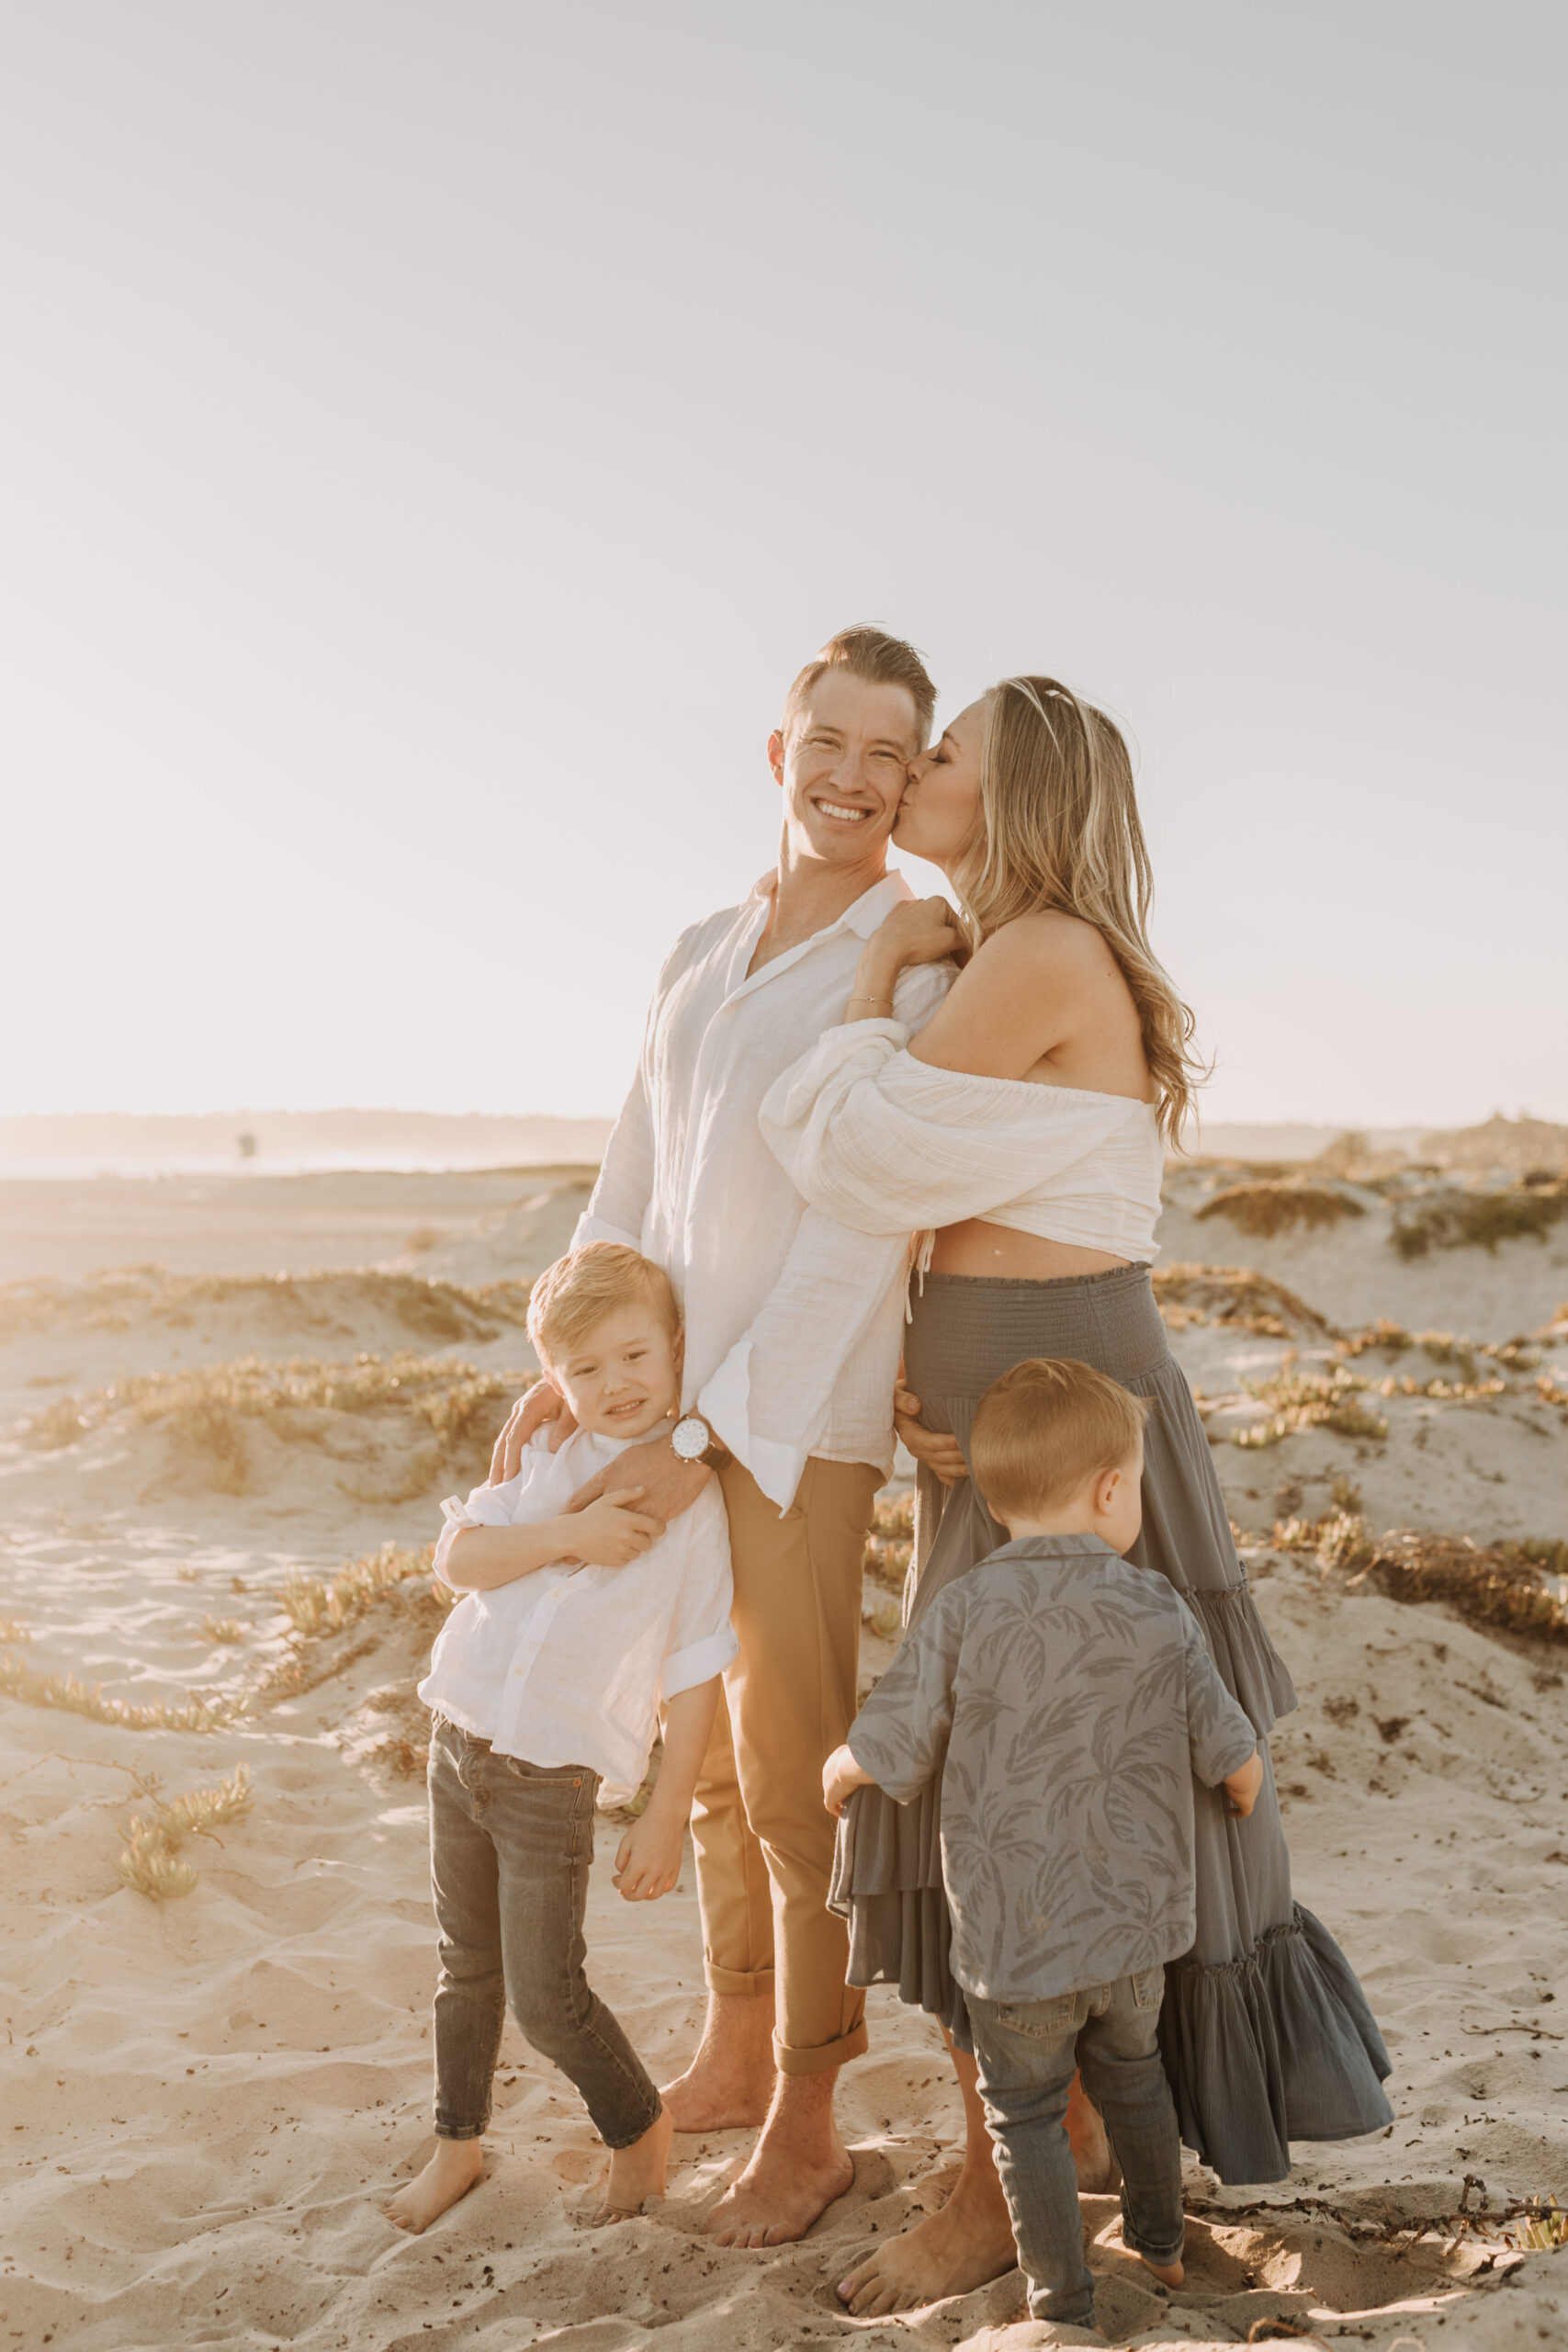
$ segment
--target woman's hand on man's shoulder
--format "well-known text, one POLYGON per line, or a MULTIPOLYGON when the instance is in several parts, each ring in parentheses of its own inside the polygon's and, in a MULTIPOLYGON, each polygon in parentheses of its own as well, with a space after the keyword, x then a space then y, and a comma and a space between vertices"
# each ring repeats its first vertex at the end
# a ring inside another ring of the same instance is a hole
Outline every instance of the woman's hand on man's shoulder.
POLYGON ((885 916, 874 935, 875 945, 902 967, 950 960, 962 963, 969 954, 969 942, 951 904, 941 896, 900 902, 885 916))

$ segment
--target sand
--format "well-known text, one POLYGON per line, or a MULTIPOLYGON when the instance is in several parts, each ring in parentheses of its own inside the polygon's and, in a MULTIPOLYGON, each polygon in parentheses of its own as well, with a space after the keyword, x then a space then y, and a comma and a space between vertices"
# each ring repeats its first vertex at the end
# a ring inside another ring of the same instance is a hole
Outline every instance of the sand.
MULTIPOLYGON (((434 1622, 421 1577, 307 1639, 277 1602, 288 1576, 329 1579, 347 1558, 431 1540, 441 1494, 477 1476, 507 1395, 530 1366, 518 1286, 561 1248, 584 1193, 580 1173, 458 1174, 0 1185, 0 1612, 31 1636, 8 1651, 37 1677, 72 1674, 127 1704, 209 1702, 211 1730, 130 1729, 14 1696, 0 1701, 7 2138, 0 2343, 123 2352, 180 2347, 668 2347, 739 2352, 817 2344, 997 2347, 1085 2339, 1023 2323, 1020 2276, 892 2322, 852 2322, 830 2291, 853 2257, 943 2195, 957 2156, 960 2111, 933 2029, 882 1989, 871 1996, 872 2048, 840 2086, 856 2186, 801 2245, 759 2256, 710 2247, 699 2224, 746 2151, 744 2133, 680 2143, 668 2199, 614 2233, 585 2223, 603 2154, 570 2089, 508 2030, 484 2185, 421 2240, 404 2239, 381 2218, 378 2199, 424 2156, 433 1951, 413 1683, 434 1622), (120 1880, 130 1819, 244 1766, 254 1798, 245 1815, 181 1849, 194 1889, 156 1903, 120 1880)), ((1365 2143, 1298 2147, 1288 2183, 1227 2190, 1190 2163, 1190 2283, 1167 2297, 1117 2250, 1114 2203, 1085 2200, 1107 2336, 1119 2344, 1235 2343, 1270 2319, 1384 2347, 1568 2344, 1568 2266, 1517 2247, 1519 2200, 1568 2190, 1567 1649, 1492 1633, 1325 1567, 1301 1529, 1354 1487, 1372 1533, 1398 1525, 1475 1539, 1567 1537, 1568 1224, 1541 1239, 1398 1260, 1382 1194, 1327 1230, 1258 1240, 1198 1211, 1235 1170, 1179 1172, 1162 1233, 1168 1262, 1258 1269, 1295 1295, 1259 1330, 1259 1292, 1218 1276, 1166 1284, 1174 1343, 1201 1396, 1263 1611, 1303 1694, 1276 1747, 1299 1893, 1339 1934, 1382 2021, 1394 2062, 1393 2132, 1365 2143), (1247 1384, 1334 1372, 1365 1377, 1384 1439, 1313 1429, 1261 1449, 1234 1443, 1271 1409, 1247 1384), (1344 1335, 1379 1317, 1495 1345, 1532 1335, 1540 1363, 1419 1350, 1344 1351, 1344 1335), (1392 1378, 1482 1394, 1382 1395, 1392 1378)), ((657 1907, 619 1904, 602 1828, 589 1923, 592 1973, 658 2072, 689 2054, 703 2006, 694 1875, 657 1907)), ((868 1624, 864 1673, 891 1654, 868 1624)))

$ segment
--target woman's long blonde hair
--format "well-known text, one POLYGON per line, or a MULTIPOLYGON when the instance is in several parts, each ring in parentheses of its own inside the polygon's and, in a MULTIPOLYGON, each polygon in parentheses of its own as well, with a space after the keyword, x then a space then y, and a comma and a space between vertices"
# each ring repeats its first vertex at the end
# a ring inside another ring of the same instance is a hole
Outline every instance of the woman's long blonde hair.
POLYGON ((1038 909, 1059 909, 1091 923, 1107 940, 1131 990, 1139 1015, 1145 1057, 1158 1091, 1158 1125, 1168 1143, 1175 1145, 1204 1071, 1190 1050, 1194 1018, 1154 955, 1145 932, 1153 884, 1127 746, 1114 722, 1053 678, 1016 675, 1000 681, 988 694, 981 755, 981 820, 974 841, 951 876, 976 944, 1015 917, 1038 909))

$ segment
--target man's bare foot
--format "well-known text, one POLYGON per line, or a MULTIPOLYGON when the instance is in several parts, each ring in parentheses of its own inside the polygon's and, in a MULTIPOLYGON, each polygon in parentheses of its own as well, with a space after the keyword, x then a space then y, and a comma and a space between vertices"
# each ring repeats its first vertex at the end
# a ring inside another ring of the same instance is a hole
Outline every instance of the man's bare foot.
POLYGON ((941 2209, 879 2248, 839 2282, 836 2294, 855 2316, 865 2319, 928 2304, 944 2297, 970 2292, 1016 2267, 1017 2256, 1010 2221, 987 2144, 967 2160, 951 2194, 941 2209))
POLYGON ((683 2075, 660 2093, 675 2131, 688 2132, 756 2127, 766 2120, 776 2081, 773 2049, 773 2003, 767 1997, 710 1993, 702 2041, 691 2064, 683 2075))
POLYGON ((388 2200, 382 2211, 400 2228, 413 2233, 423 2233, 433 2222, 468 2193, 483 2177, 483 2157, 481 2141, 476 2139, 438 2139, 433 2154, 417 2177, 388 2200))
POLYGON ((669 2111, 662 2109, 653 2125, 636 2142, 626 2148, 613 2151, 602 2204, 592 2219, 595 2226, 628 2219, 640 2211, 646 2199, 665 2195, 668 2158, 673 2129, 669 2111))
POLYGON ((836 2069, 811 2075, 782 2075, 762 2132, 748 2164, 706 2220, 705 2233, 718 2244, 755 2250, 798 2240, 854 2182, 854 2165, 839 2135, 831 2110, 836 2069))

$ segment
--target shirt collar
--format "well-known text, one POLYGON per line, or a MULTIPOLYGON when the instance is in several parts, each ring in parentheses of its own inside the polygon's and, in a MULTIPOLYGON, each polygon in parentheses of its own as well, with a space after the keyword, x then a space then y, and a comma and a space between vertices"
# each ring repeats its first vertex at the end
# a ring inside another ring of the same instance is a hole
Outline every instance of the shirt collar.
POLYGON ((1117 1560, 1122 1557, 1101 1538, 1092 1533, 1063 1533, 1045 1536, 1028 1537, 1007 1543, 989 1555, 991 1559, 1066 1560, 1089 1559, 1101 1561, 1117 1560))
MULTIPOLYGON (((895 872, 885 875, 832 922, 812 936, 818 940, 847 928, 862 938, 870 938, 894 906, 911 899, 915 894, 903 874, 895 872)), ((752 888, 746 903, 750 908, 770 902, 776 895, 778 876, 776 867, 765 872, 752 888)))

